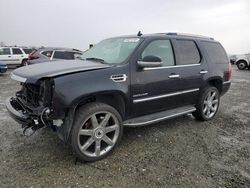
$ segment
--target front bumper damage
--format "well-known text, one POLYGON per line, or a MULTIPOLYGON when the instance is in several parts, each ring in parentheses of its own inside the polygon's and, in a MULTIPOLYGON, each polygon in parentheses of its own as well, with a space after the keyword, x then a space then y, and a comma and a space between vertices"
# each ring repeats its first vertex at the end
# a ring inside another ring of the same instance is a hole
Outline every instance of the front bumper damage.
POLYGON ((10 97, 12 98, 8 98, 5 103, 7 109, 11 117, 17 122, 22 125, 22 128, 24 128, 24 133, 27 129, 31 129, 33 131, 35 131, 41 128, 50 124, 49 114, 50 112, 49 108, 41 107, 40 107, 33 109, 27 106, 18 98, 10 97))

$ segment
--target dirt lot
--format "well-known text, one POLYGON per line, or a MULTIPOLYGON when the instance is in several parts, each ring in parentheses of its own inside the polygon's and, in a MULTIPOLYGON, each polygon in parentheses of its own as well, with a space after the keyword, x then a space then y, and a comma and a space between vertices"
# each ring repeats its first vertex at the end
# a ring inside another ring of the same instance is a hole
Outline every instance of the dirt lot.
POLYGON ((104 160, 93 163, 76 163, 70 147, 62 143, 54 133, 44 129, 35 133, 32 137, 24 137, 20 126, 8 116, 4 104, 5 99, 18 89, 18 83, 10 80, 9 73, 0 76, 0 187, 250 187, 250 70, 240 71, 234 68, 231 90, 222 98, 220 111, 212 121, 206 122, 197 122, 190 116, 181 117, 145 127, 125 129, 123 138, 120 145, 113 154, 104 160))

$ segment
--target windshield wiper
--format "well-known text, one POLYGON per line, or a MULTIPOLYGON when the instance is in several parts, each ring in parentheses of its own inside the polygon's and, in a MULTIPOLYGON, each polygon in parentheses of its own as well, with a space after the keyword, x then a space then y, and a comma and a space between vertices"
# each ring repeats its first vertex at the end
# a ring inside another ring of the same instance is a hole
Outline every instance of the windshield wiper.
POLYGON ((106 61, 100 58, 90 57, 92 58, 87 58, 84 60, 89 60, 98 61, 102 63, 106 63, 104 62, 106 61))

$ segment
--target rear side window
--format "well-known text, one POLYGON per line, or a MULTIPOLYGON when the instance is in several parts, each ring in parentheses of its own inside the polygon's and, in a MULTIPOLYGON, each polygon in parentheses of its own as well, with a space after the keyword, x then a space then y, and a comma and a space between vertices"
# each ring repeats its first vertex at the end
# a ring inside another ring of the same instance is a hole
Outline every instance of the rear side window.
POLYGON ((0 48, 0 55, 10 55, 11 54, 10 49, 11 48, 0 48))
POLYGON ((190 40, 176 40, 177 48, 178 48, 178 52, 177 54, 178 58, 177 65, 184 65, 195 64, 199 64, 201 59, 199 51, 197 47, 197 46, 194 41, 190 40))
POLYGON ((142 59, 147 56, 156 56, 162 59, 163 66, 174 66, 174 57, 171 42, 168 40, 156 40, 152 42, 144 49, 144 50, 142 54, 142 59))
POLYGON ((75 59, 74 52, 60 51, 55 51, 53 58, 57 59, 61 59, 70 60, 75 59))
POLYGON ((34 50, 30 49, 24 49, 22 50, 26 53, 24 54, 29 54, 34 50))
POLYGON ((22 49, 16 48, 12 48, 13 54, 16 55, 23 54, 21 50, 22 49))
POLYGON ((51 57, 53 52, 53 51, 44 51, 40 54, 46 55, 44 56, 51 57))
POLYGON ((212 42, 202 42, 202 43, 206 50, 210 60, 213 63, 228 63, 228 57, 225 51, 222 46, 218 43, 212 42))

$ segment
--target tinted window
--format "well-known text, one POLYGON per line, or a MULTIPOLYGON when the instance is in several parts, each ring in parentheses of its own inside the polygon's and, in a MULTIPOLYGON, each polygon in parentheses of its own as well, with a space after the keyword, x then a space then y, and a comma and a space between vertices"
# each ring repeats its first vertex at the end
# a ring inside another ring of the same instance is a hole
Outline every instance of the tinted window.
POLYGON ((142 54, 142 59, 146 56, 156 56, 162 59, 163 66, 173 66, 174 64, 174 59, 172 47, 171 42, 168 40, 156 40, 152 42, 144 49, 144 50, 142 54))
POLYGON ((10 48, 0 48, 0 55, 10 55, 11 53, 10 52, 10 48))
POLYGON ((202 43, 204 46, 212 63, 228 63, 228 58, 226 53, 222 46, 218 43, 210 42, 202 42, 202 43))
POLYGON ((70 60, 75 59, 74 52, 60 51, 55 51, 53 58, 58 59, 63 59, 70 60))
POLYGON ((27 54, 29 54, 34 50, 30 49, 23 49, 23 51, 27 54))
POLYGON ((178 51, 178 58, 177 65, 181 65, 196 64, 200 63, 200 55, 196 45, 194 41, 188 40, 176 40, 178 51))
POLYGON ((46 55, 44 56, 51 57, 53 52, 53 51, 44 51, 40 54, 46 55))
POLYGON ((21 50, 18 48, 12 48, 13 53, 14 55, 23 54, 21 50))

